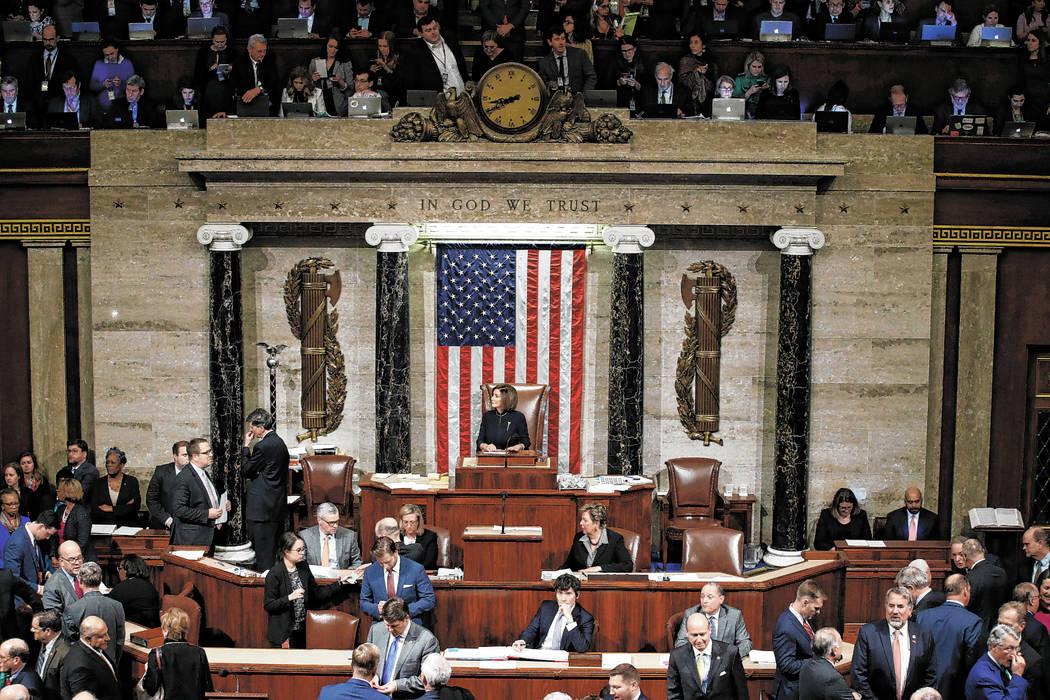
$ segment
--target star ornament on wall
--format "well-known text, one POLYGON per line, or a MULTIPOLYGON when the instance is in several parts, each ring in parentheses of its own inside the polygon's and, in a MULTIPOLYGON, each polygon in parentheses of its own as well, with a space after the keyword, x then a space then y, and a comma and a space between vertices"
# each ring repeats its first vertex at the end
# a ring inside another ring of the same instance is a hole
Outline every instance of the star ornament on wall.
POLYGON ((182 198, 178 198, 173 204, 175 209, 182 209, 184 205, 184 202, 180 199, 182 198))
POLYGON ((907 205, 900 205, 900 214, 905 215, 909 214, 909 206, 907 205))
POLYGON ((845 204, 840 204, 839 207, 840 213, 848 213, 849 207, 849 205, 845 204))
POLYGON ((124 207, 124 202, 119 200, 113 202, 113 205, 115 209, 123 209, 124 207))

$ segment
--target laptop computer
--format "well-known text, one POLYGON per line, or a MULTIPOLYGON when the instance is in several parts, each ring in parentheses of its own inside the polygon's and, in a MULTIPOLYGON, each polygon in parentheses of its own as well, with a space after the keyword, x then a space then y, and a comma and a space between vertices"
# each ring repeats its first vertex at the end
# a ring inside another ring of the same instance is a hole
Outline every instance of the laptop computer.
POLYGON ((615 108, 617 105, 617 94, 616 90, 589 90, 585 96, 585 102, 587 107, 604 108, 615 108))
POLYGON ((265 95, 259 95, 249 103, 245 103, 239 100, 236 101, 236 112, 238 117, 269 117, 269 98, 265 95))
POLYGON ((711 118, 715 120, 730 121, 742 121, 745 116, 745 99, 741 98, 715 98, 712 101, 711 118))
POLYGON ((886 43, 906 43, 909 37, 909 31, 906 24, 899 22, 881 22, 879 28, 879 41, 886 43))
POLYGON ((199 112, 196 110, 168 110, 165 112, 166 118, 166 128, 169 130, 190 130, 199 128, 199 112))
POLYGON ((646 108, 644 116, 647 118, 670 119, 678 118, 678 106, 671 104, 657 104, 646 108))
POLYGON ((151 40, 155 38, 155 32, 151 23, 128 23, 129 40, 151 40))
POLYGON ((46 122, 48 129, 55 130, 79 130, 80 126, 77 114, 72 112, 49 112, 46 116, 46 122))
POLYGON ((920 41, 929 42, 934 45, 953 45, 956 38, 957 26, 941 26, 930 24, 921 26, 920 41))
POLYGON ((3 38, 5 42, 30 42, 33 38, 29 21, 19 20, 4 20, 2 24, 3 38))
POLYGON ((15 112, 13 113, 4 113, 0 114, 0 130, 26 130, 26 112, 15 112))
POLYGON ((956 136, 970 136, 968 137, 990 135, 989 122, 989 117, 985 115, 951 115, 949 119, 949 135, 956 136))
POLYGON ((71 30, 75 40, 80 41, 97 41, 101 39, 101 32, 99 22, 73 22, 71 30))
POLYGON ((886 120, 886 133, 897 135, 914 135, 916 132, 917 116, 888 116, 886 120))
POLYGON ((373 96, 349 97, 347 105, 347 117, 366 117, 378 116, 382 111, 382 97, 377 95, 373 96))
POLYGON ((793 26, 793 21, 783 21, 765 20, 760 23, 759 37, 761 41, 788 41, 792 40, 793 26))
POLYGON ((186 36, 191 39, 210 38, 213 28, 220 25, 220 19, 215 17, 209 18, 196 18, 192 17, 187 19, 187 25, 186 36))
POLYGON ((851 41, 855 40, 856 32, 856 25, 849 22, 844 22, 840 24, 825 23, 824 39, 827 41, 851 41))
POLYGON ((1009 47, 1013 30, 1008 27, 982 27, 981 32, 981 46, 1000 47, 1009 47))
POLYGON ((841 111, 822 111, 814 112, 814 119, 819 133, 847 133, 849 118, 849 113, 841 111))
POLYGON ((436 93, 431 90, 417 90, 409 89, 406 93, 406 102, 408 107, 433 107, 435 103, 436 93))
POLYGON ((309 34, 308 27, 308 20, 297 18, 278 18, 277 37, 284 39, 292 38, 295 39, 303 39, 308 38, 309 34))
POLYGON ((313 106, 309 103, 282 103, 282 110, 285 118, 309 118, 313 116, 313 106))
POLYGON ((1031 138, 1035 132, 1036 122, 1017 122, 1011 121, 1005 123, 1001 136, 1011 138, 1031 138))

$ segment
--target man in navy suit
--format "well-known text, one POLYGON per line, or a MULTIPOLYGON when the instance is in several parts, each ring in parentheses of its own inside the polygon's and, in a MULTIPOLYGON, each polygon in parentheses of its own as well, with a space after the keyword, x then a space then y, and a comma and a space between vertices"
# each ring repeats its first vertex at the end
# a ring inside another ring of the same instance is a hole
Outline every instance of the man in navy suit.
POLYGON ((1031 566, 1024 574, 1025 580, 1034 583, 1043 571, 1050 569, 1050 536, 1045 528, 1039 526, 1035 526, 1028 529, 1024 534, 1022 540, 1022 546, 1026 557, 1032 560, 1031 566))
POLYGON ((946 598, 943 592, 933 590, 929 584, 930 571, 927 563, 921 559, 917 559, 899 571, 895 579, 895 585, 908 589, 914 604, 913 612, 917 614, 920 611, 942 605, 946 598))
POLYGON ((970 596, 970 584, 962 574, 952 574, 945 581, 946 602, 940 606, 918 612, 915 619, 920 625, 931 632, 935 643, 936 679, 934 685, 945 697, 962 698, 966 676, 981 652, 982 642, 982 622, 979 617, 966 609, 970 596))
MULTIPOLYGON (((67 456, 68 468, 72 476, 81 482, 85 496, 92 492, 93 485, 99 476, 98 468, 87 460, 89 448, 85 440, 78 439, 67 442, 67 456)), ((84 99, 91 100, 90 96, 84 99)))
POLYGON ((365 570, 360 597, 360 608, 377 622, 381 619, 385 601, 394 598, 401 598, 407 605, 409 614, 414 623, 421 625, 423 614, 433 610, 436 602, 434 591, 426 572, 420 564, 398 555, 396 543, 388 537, 379 537, 370 549, 373 561, 365 570))
MULTIPOLYGON (((34 589, 38 595, 43 595, 44 584, 53 571, 50 559, 43 547, 50 547, 49 540, 58 531, 58 516, 50 509, 41 512, 33 522, 28 523, 12 532, 4 550, 4 567, 34 589)), ((16 605, 22 601, 16 599, 16 605)))
POLYGON ((886 522, 882 532, 882 539, 889 540, 923 540, 936 539, 939 535, 939 520, 938 515, 922 507, 923 499, 921 491, 915 487, 909 487, 905 492, 904 498, 905 506, 890 512, 886 517, 886 522))
POLYGON ((1028 684, 1023 677, 1026 667, 1026 661, 1019 652, 1020 636, 1008 625, 996 625, 987 638, 988 653, 978 659, 966 680, 965 691, 966 700, 1025 700, 1028 684))
POLYGON ((206 438, 194 438, 188 445, 189 464, 176 476, 175 493, 172 506, 174 521, 172 533, 172 543, 178 545, 199 545, 211 548, 216 526, 215 520, 223 513, 219 507, 219 496, 206 470, 212 463, 212 448, 206 438))
POLYGON ((149 525, 151 529, 170 529, 174 523, 172 512, 176 477, 187 466, 189 459, 187 449, 188 441, 176 441, 172 447, 173 461, 156 467, 147 489, 146 502, 150 517, 149 525))
POLYGON ((389 696, 379 692, 371 687, 371 681, 375 677, 381 651, 376 645, 367 642, 358 646, 353 652, 351 658, 352 677, 347 682, 325 686, 318 695, 318 700, 389 700, 389 696))
POLYGON ((1046 700, 1050 691, 1050 682, 1047 678, 1047 668, 1048 660, 1042 656, 1029 644, 1024 640, 1024 630, 1026 626, 1026 610, 1024 604, 1014 601, 1008 601, 1001 606, 998 615, 997 624, 1010 626, 1021 637, 1019 653, 1025 661, 1026 667, 1023 675, 1029 686, 1027 700, 1046 700))
POLYGON ((580 591, 580 581, 575 575, 565 573, 559 576, 554 583, 556 601, 544 601, 524 632, 512 645, 518 651, 528 648, 539 649, 553 649, 581 653, 589 651, 594 627, 594 619, 592 615, 577 604, 580 591))
POLYGON ((284 441, 272 430, 274 423, 272 416, 259 407, 248 415, 247 420, 249 427, 245 436, 242 454, 242 473, 245 479, 252 479, 245 501, 245 517, 250 538, 256 553, 256 569, 262 571, 269 568, 274 562, 277 549, 277 540, 284 527, 287 505, 289 453, 284 441), (253 439, 258 440, 253 451, 250 446, 253 439))
POLYGON ((776 661, 773 696, 774 700, 799 700, 799 678, 804 662, 813 656, 811 645, 814 634, 811 623, 821 611, 826 595, 816 581, 809 579, 802 582, 797 589, 796 598, 779 617, 773 630, 773 649, 776 661))
POLYGON ((814 657, 805 662, 800 674, 799 689, 800 696, 809 700, 860 700, 860 695, 851 691, 844 678, 835 666, 843 657, 841 636, 835 628, 825 627, 816 631, 812 644, 814 657))
POLYGON ((885 595, 885 619, 864 625, 860 630, 854 649, 850 686, 865 699, 890 700, 907 697, 920 688, 934 685, 936 678, 936 667, 933 638, 929 631, 917 623, 909 621, 912 611, 911 597, 906 588, 893 587, 885 595))
POLYGON ((971 597, 967 608, 981 618, 984 624, 984 633, 989 632, 996 622, 999 606, 1011 598, 1012 587, 1004 569, 986 559, 986 550, 980 541, 972 538, 963 542, 963 553, 966 558, 967 570, 966 576, 971 586, 971 597))
POLYGON ((81 691, 88 691, 98 700, 120 700, 121 694, 115 661, 107 655, 106 648, 109 642, 109 633, 105 622, 99 617, 89 616, 82 621, 79 628, 79 640, 72 645, 62 665, 61 688, 61 698, 71 698, 81 691))
POLYGON ((692 700, 699 697, 708 700, 745 700, 749 697, 742 662, 737 648, 733 645, 712 640, 709 622, 706 615, 694 612, 685 622, 689 644, 674 649, 670 656, 667 675, 667 700, 692 700))
POLYGON ((1045 626, 1035 618, 1034 614, 1039 608, 1039 599, 1038 590, 1034 584, 1029 582, 1022 582, 1013 588, 1013 600, 1022 603, 1027 611, 1022 639, 1035 649, 1043 658, 1050 658, 1050 634, 1045 626))
POLYGON ((649 698, 641 692, 640 683, 640 675, 636 667, 630 664, 624 663, 612 668, 609 672, 609 683, 601 696, 602 700, 649 700, 649 698))
POLYGON ((8 685, 22 685, 28 690, 31 698, 41 698, 43 693, 43 683, 35 671, 27 665, 30 659, 29 647, 24 640, 17 638, 9 638, 0 645, 0 669, 9 674, 8 685))

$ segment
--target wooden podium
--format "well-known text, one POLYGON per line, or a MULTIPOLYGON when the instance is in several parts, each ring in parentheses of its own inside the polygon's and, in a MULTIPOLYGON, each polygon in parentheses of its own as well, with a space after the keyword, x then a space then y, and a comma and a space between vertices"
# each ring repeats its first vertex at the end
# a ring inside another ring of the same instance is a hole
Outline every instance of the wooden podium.
POLYGON ((456 471, 456 489, 532 490, 557 489, 557 462, 555 458, 545 456, 530 450, 524 450, 516 453, 501 452, 489 453, 479 453, 475 458, 463 457, 456 471))
POLYGON ((483 581, 533 581, 538 579, 544 565, 543 528, 538 526, 508 526, 502 534, 499 526, 467 526, 463 533, 464 567, 464 579, 483 581))

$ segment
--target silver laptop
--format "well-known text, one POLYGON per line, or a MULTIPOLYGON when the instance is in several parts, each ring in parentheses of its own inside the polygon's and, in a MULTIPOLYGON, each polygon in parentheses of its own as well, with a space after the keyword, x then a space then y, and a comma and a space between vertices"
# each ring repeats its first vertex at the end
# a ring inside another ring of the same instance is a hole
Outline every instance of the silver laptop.
POLYGON ((166 110, 166 122, 168 130, 190 130, 199 128, 199 112, 196 110, 166 110))
POLYGON ((760 27, 760 41, 789 41, 792 39, 793 21, 780 21, 766 20, 761 22, 760 27))
POLYGON ((215 17, 209 18, 197 18, 191 17, 187 19, 187 27, 186 36, 191 39, 210 38, 213 28, 220 25, 220 19, 215 17))
POLYGON ((74 37, 77 41, 99 41, 101 38, 101 34, 99 22, 73 22, 71 30, 74 37))
POLYGON ((277 36, 282 39, 303 39, 308 38, 309 34, 308 27, 308 20, 297 18, 278 18, 277 36))
POLYGON ((155 32, 152 24, 148 23, 129 23, 128 26, 129 36, 129 40, 151 40, 155 38, 155 32))
POLYGON ((1034 134, 1036 122, 1017 122, 1011 121, 1005 123, 1001 136, 1012 138, 1031 138, 1034 134))
POLYGON ((26 113, 22 112, 16 112, 12 113, 4 113, 0 114, 0 130, 22 130, 26 129, 26 113))
POLYGON ((888 116, 886 120, 886 133, 898 135, 914 135, 916 132, 917 116, 888 116))
POLYGON ((4 20, 2 24, 3 38, 5 42, 27 42, 32 41, 32 33, 29 21, 19 20, 4 20))
POLYGON ((981 46, 1000 47, 1009 47, 1011 42, 1012 28, 1006 27, 982 27, 981 32, 981 46))
POLYGON ((716 98, 712 100, 712 106, 711 113, 712 119, 722 121, 742 121, 745 116, 745 99, 741 98, 716 98))
POLYGON ((382 110, 382 96, 363 96, 361 97, 349 97, 347 107, 347 117, 370 117, 379 115, 382 110))

